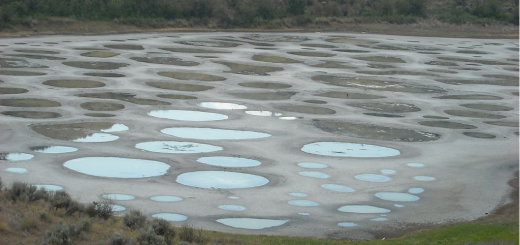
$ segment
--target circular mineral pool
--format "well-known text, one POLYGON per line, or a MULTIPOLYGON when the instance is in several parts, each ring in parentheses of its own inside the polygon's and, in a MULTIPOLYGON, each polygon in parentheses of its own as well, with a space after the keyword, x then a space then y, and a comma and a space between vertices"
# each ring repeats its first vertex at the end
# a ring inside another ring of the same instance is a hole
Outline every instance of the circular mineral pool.
POLYGON ((298 163, 298 166, 305 168, 318 169, 328 168, 328 165, 319 163, 305 162, 301 163, 298 163))
POLYGON ((398 204, 394 204, 394 206, 400 208, 404 207, 404 205, 398 204))
POLYGON ((233 172, 219 171, 199 171, 195 172, 190 172, 179 175, 176 180, 178 183, 189 186, 203 188, 228 189, 249 188, 261 186, 268 184, 269 180, 261 176, 249 174, 233 172))
POLYGON ((23 168, 9 168, 5 169, 6 172, 15 173, 21 174, 22 173, 26 173, 27 171, 27 169, 23 168))
POLYGON ((338 192, 355 192, 355 189, 346 186, 334 184, 324 184, 320 186, 322 187, 322 188, 338 192))
POLYGON ((307 153, 327 156, 348 157, 370 158, 375 157, 388 157, 400 155, 400 151, 395 149, 380 146, 364 144, 349 143, 337 142, 318 142, 314 143, 308 144, 301 148, 301 150, 307 153))
POLYGON ((330 177, 330 176, 324 173, 312 171, 304 171, 299 173, 300 175, 308 177, 317 178, 325 179, 330 177))
POLYGON ((425 165, 421 163, 409 163, 407 164, 409 167, 420 168, 425 166, 425 165))
POLYGON ((374 221, 386 221, 389 219, 380 217, 378 218, 374 218, 370 220, 374 221))
POLYGON ((388 175, 392 175, 396 174, 396 171, 394 170, 383 169, 385 170, 380 170, 382 174, 388 175))
POLYGON ((428 176, 415 176, 414 179, 420 181, 432 181, 436 180, 436 178, 428 176))
POLYGON ((59 191, 63 190, 63 187, 55 185, 34 185, 39 189, 44 189, 48 191, 59 191))
POLYGON ((106 133, 113 132, 118 132, 125 131, 129 130, 129 127, 123 124, 113 124, 110 128, 99 130, 106 133))
POLYGON ((425 191, 424 190, 423 188, 411 188, 407 191, 410 193, 415 194, 419 194, 425 191))
POLYGON ((383 208, 376 207, 367 205, 346 205, 348 206, 343 206, 338 209, 341 212, 354 213, 373 214, 383 213, 387 213, 391 212, 391 210, 383 208))
POLYGON ((105 133, 94 133, 92 134, 87 136, 83 138, 79 138, 72 140, 73 142, 90 143, 94 143, 107 142, 114 141, 120 138, 119 137, 119 136, 114 135, 105 133))
POLYGON ((307 197, 308 195, 304 193, 289 193, 290 196, 299 197, 307 197))
POLYGON ((304 207, 314 207, 319 206, 319 203, 313 202, 314 201, 304 200, 290 200, 292 201, 288 201, 288 204, 295 206, 304 207))
POLYGON ((162 162, 148 160, 112 157, 84 157, 86 158, 81 158, 70 160, 64 163, 64 166, 72 170, 85 174, 100 177, 123 178, 143 178, 164 175, 170 167, 169 165, 162 162))
POLYGON ((134 196, 125 194, 103 194, 102 197, 109 200, 121 201, 134 200, 135 198, 134 196))
POLYGON ((212 109, 233 110, 236 110, 247 109, 247 106, 231 103, 213 102, 202 102, 197 104, 198 105, 201 107, 212 109))
POLYGON ((112 205, 112 211, 114 212, 118 212, 126 210, 126 208, 122 206, 118 205, 112 205))
POLYGON ((31 151, 32 150, 39 153, 57 154, 74 152, 78 150, 78 149, 74 147, 60 146, 44 146, 42 147, 31 147, 31 151))
POLYGON ((245 113, 249 115, 260 116, 273 116, 277 117, 282 116, 282 113, 280 113, 269 111, 245 111, 245 113))
POLYGON ((362 174, 360 175, 356 175, 355 178, 359 180, 367 181, 372 182, 386 182, 392 180, 391 178, 383 175, 369 174, 362 174))
POLYGON ((197 159, 197 163, 198 162, 210 165, 224 167, 253 167, 261 165, 260 161, 244 158, 232 157, 216 156, 218 157, 204 157, 197 159))
POLYGON ((136 148, 147 151, 154 152, 163 153, 184 154, 203 153, 219 151, 223 150, 222 147, 204 144, 189 142, 165 141, 155 141, 151 142, 145 142, 136 144, 136 148))
POLYGON ((290 220, 277 220, 267 219, 245 218, 227 218, 225 219, 218 219, 217 222, 231 227, 245 229, 249 229, 256 230, 280 226, 288 222, 290 220))
POLYGON ((173 196, 155 196, 150 198, 151 200, 159 202, 176 202, 184 200, 182 199, 184 198, 173 196))
POLYGON ((161 130, 162 133, 170 135, 181 138, 197 139, 204 140, 231 140, 254 139, 270 137, 270 134, 263 133, 250 131, 232 130, 209 128, 202 128, 180 127, 176 127, 174 128, 168 128, 161 130))
POLYGON ((379 192, 375 194, 375 196, 381 199, 389 201, 406 202, 416 201, 420 199, 418 196, 412 195, 407 193, 389 192, 379 192))
POLYGON ((229 211, 242 211, 246 210, 246 208, 242 206, 236 205, 221 205, 217 208, 229 211))
POLYGON ((0 153, 0 160, 15 161, 20 161, 29 160, 33 158, 34 156, 35 155, 24 153, 0 153))
POLYGON ((162 219, 169 221, 177 222, 184 221, 188 219, 188 217, 180 214, 168 213, 160 213, 152 215, 152 217, 162 219))
POLYGON ((203 112, 199 111, 179 110, 155 110, 148 112, 148 115, 159 118, 169 119, 183 121, 191 121, 195 122, 210 121, 215 121, 228 119, 228 116, 222 114, 203 112))
POLYGON ((236 200, 240 199, 240 197, 232 196, 231 196, 227 198, 230 198, 228 199, 236 200))
POLYGON ((341 227, 353 227, 358 225, 356 223, 348 222, 344 222, 336 224, 341 227))
POLYGON ((310 214, 308 213, 298 213, 298 215, 306 216, 310 216, 310 214))

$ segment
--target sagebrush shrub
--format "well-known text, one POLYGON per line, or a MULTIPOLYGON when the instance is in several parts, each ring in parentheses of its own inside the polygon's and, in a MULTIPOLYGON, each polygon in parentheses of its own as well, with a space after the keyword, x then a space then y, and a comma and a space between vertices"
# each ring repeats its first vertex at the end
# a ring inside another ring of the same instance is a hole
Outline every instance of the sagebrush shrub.
POLYGON ((124 224, 132 230, 136 230, 142 227, 146 221, 146 217, 143 215, 141 211, 137 210, 133 210, 126 214, 125 213, 123 220, 124 224))

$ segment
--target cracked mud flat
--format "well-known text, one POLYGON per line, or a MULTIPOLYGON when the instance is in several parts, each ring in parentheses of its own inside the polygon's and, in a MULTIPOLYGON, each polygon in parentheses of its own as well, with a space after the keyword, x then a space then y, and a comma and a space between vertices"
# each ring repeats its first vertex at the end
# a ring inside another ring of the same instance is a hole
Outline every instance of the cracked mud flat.
POLYGON ((132 200, 115 200, 129 210, 140 209, 149 217, 161 215, 179 226, 185 222, 204 229, 235 233, 359 239, 371 239, 381 232, 476 219, 511 201, 507 199, 510 190, 507 182, 518 168, 518 40, 492 40, 503 45, 488 45, 486 40, 430 38, 414 37, 412 46, 408 37, 361 34, 321 33, 261 34, 233 33, 180 33, 174 39, 165 34, 133 34, 96 36, 87 41, 82 37, 66 36, 71 42, 63 43, 64 36, 54 36, 4 39, 0 62, 0 121, 0 174, 5 184, 20 181, 62 188, 86 203, 96 200, 100 194, 132 195, 132 200), (116 178, 118 171, 137 173, 152 170, 140 163, 160 162, 165 170, 156 175, 116 178), (96 168, 78 172, 63 165, 84 158, 102 159, 96 168), (168 128, 205 129, 201 137, 182 138, 161 132, 168 128), (227 133, 262 132, 271 137, 227 140, 227 133), (32 150, 41 146, 60 146, 78 149, 60 154, 48 154, 32 150), (182 116, 164 118, 147 115, 152 111, 183 111, 182 116), (198 116, 220 114, 223 120, 193 120, 198 116), (102 161, 116 158, 132 159, 132 165, 118 165, 113 161, 102 161), (246 168, 236 163, 237 159, 248 159, 256 163, 246 168), (56 42, 52 48, 24 48, 28 45, 43 45, 56 42), (207 129, 226 129, 223 135, 207 133, 207 129), (372 157, 384 150, 392 151, 385 157, 372 157), (219 164, 208 164, 200 159, 217 159, 219 164), (156 197, 170 197, 174 202, 162 202, 156 197), (202 107, 213 102, 224 103, 214 107, 202 107), (199 188, 203 179, 211 188, 199 188), (229 185, 225 179, 244 183, 229 185), (246 184, 256 179, 260 184, 246 184), (429 73, 434 68, 443 72, 429 73))

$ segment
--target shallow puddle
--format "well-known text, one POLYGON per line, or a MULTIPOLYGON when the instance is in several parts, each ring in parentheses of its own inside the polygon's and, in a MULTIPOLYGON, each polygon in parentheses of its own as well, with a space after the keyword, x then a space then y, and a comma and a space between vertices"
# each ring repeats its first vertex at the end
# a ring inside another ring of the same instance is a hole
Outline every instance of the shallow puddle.
POLYGON ((339 47, 331 45, 323 44, 319 44, 307 43, 303 43, 305 44, 300 44, 300 45, 305 47, 322 48, 337 48, 339 47))
POLYGON ((347 104, 350 106, 361 108, 368 110, 369 110, 388 113, 399 113, 414 112, 421 111, 421 109, 413 104, 401 103, 385 102, 383 103, 363 103, 347 104))
POLYGON ((424 189, 422 188, 410 188, 408 191, 409 193, 414 194, 419 194, 424 192, 424 189))
POLYGON ((249 115, 260 116, 273 116, 277 117, 282 116, 282 113, 280 113, 269 111, 245 111, 245 113, 249 115))
POLYGON ((123 201, 134 200, 135 198, 134 196, 125 194, 105 194, 101 196, 105 199, 117 201, 123 201))
POLYGON ((361 39, 357 39, 353 37, 338 37, 334 38, 330 38, 325 40, 325 41, 333 43, 337 43, 352 44, 357 45, 361 44, 363 45, 370 44, 374 44, 378 43, 377 41, 365 40, 361 39))
POLYGON ((114 49, 131 50, 144 50, 144 47, 140 45, 136 45, 120 44, 112 44, 108 45, 104 45, 104 47, 114 49))
POLYGON ((372 62, 394 63, 407 63, 403 59, 395 57, 381 56, 371 56, 361 57, 357 56, 359 57, 352 57, 355 59, 372 62))
POLYGON ((304 193, 289 193, 290 196, 299 197, 307 197, 308 195, 304 193))
POLYGON ((6 168, 4 171, 12 173, 21 174, 26 173, 27 171, 27 169, 23 168, 6 168))
POLYGON ((246 210, 246 208, 242 206, 236 205, 221 205, 217 207, 220 209, 230 211, 242 211, 246 210))
POLYGON ((519 127, 519 122, 517 121, 488 121, 484 122, 484 123, 497 126, 510 127, 519 127))
POLYGON ((327 104, 328 102, 320 100, 303 100, 302 102, 313 104, 327 104))
POLYGON ((261 176, 249 174, 235 172, 217 171, 199 171, 195 172, 190 172, 181 174, 177 177, 176 181, 181 184, 188 186, 201 188, 212 189, 232 189, 249 188, 261 186, 268 184, 269 180, 261 176))
POLYGON ((61 103, 54 101, 43 99, 0 99, 0 105, 4 106, 19 107, 57 107, 61 106, 61 103))
POLYGON ((506 118, 506 116, 488 113, 472 111, 462 110, 445 110, 444 112, 450 115, 463 117, 478 118, 495 119, 499 119, 506 118))
POLYGON ((60 186, 56 185, 42 184, 44 185, 34 185, 39 189, 45 189, 47 191, 53 191, 51 192, 60 191, 64 189, 64 188, 60 186))
POLYGON ((380 217, 378 218, 374 218, 370 220, 372 221, 376 221, 381 222, 382 221, 386 221, 389 219, 380 217))
POLYGON ((469 95, 450 95, 435 97, 433 98, 442 99, 462 100, 501 100, 504 98, 497 96, 488 95, 476 94, 471 94, 469 95))
POLYGON ((229 48, 236 47, 242 44, 237 43, 227 42, 217 41, 182 41, 178 42, 178 43, 186 45, 199 46, 206 47, 210 47, 229 48))
POLYGON ((188 154, 205 153, 219 151, 223 150, 222 147, 205 144, 201 144, 192 142, 165 141, 153 141, 151 142, 145 142, 136 144, 135 147, 139 149, 151 152, 163 153, 178 154, 188 154))
POLYGON ((371 52, 367 50, 353 49, 334 49, 333 51, 339 52, 352 53, 368 53, 371 52))
POLYGON ((267 76, 272 72, 282 71, 285 70, 281 67, 262 66, 250 65, 236 63, 220 61, 212 61, 215 63, 221 64, 227 66, 232 70, 228 71, 225 72, 229 73, 232 73, 246 75, 250 75, 267 76))
POLYGON ((290 200, 292 201, 288 201, 288 204, 295 206, 302 207, 314 207, 319 206, 319 203, 313 202, 314 201, 304 200, 290 200))
POLYGON ((176 79, 181 80, 189 80, 208 81, 222 81, 226 80, 226 78, 218 76, 200 73, 179 72, 159 72, 158 75, 159 75, 176 79))
POLYGON ((407 71, 397 70, 393 70, 389 71, 387 70, 385 71, 356 71, 356 73, 364 74, 377 75, 382 75, 386 76, 399 75, 420 76, 438 76, 435 74, 423 72, 407 71))
POLYGON ((355 178, 359 180, 371 182, 387 182, 393 179, 391 178, 383 175, 369 174, 362 174, 360 175, 356 175, 355 178))
POLYGON ((258 230, 263 229, 280 226, 288 222, 290 220, 278 220, 266 219, 246 218, 228 218, 224 219, 220 219, 216 220, 218 223, 235 228, 245 229, 258 230))
POLYGON ((440 139, 441 135, 422 131, 407 129, 395 128, 376 125, 336 121, 314 120, 313 125, 319 129, 329 133, 346 135, 352 137, 376 140, 411 142, 421 142, 432 141, 440 139))
POLYGON ((193 53, 206 54, 225 53, 229 53, 229 52, 213 50, 202 49, 184 48, 162 48, 160 49, 172 52, 187 53, 193 53))
POLYGON ((179 66, 196 66, 200 64, 200 63, 192 61, 188 61, 180 59, 181 58, 167 57, 132 57, 129 59, 134 60, 140 62, 156 64, 172 65, 179 66))
POLYGON ((36 132, 47 137, 55 139, 72 141, 75 142, 106 142, 116 140, 120 137, 106 133, 111 132, 116 132, 129 129, 125 125, 105 122, 86 122, 84 123, 58 124, 42 125, 32 125, 31 128, 36 132), (100 131, 105 133, 97 133, 100 131))
POLYGON ((16 49, 15 52, 29 53, 42 54, 59 54, 59 52, 55 51, 42 50, 32 49, 16 49))
POLYGON ((323 179, 326 179, 330 177, 330 176, 326 174, 321 172, 311 171, 302 171, 304 172, 299 172, 300 175, 308 177, 323 179))
POLYGON ((388 157, 400 155, 400 151, 395 149, 380 146, 365 144, 348 143, 340 142, 317 142, 302 146, 301 150, 307 153, 319 155, 341 157, 356 157, 361 158, 384 157, 388 157))
POLYGON ((252 60, 264 62, 277 63, 303 63, 303 61, 287 58, 278 56, 268 55, 254 55, 252 58, 252 60))
POLYGON ((269 92, 253 93, 247 92, 249 93, 228 93, 231 95, 235 97, 246 99, 255 100, 287 100, 289 99, 296 94, 298 93, 294 92, 269 92))
POLYGON ((246 106, 232 103, 216 102, 200 102, 202 103, 198 103, 197 105, 204 108, 214 109, 223 110, 238 110, 247 109, 247 107, 246 106))
POLYGON ((381 117, 394 118, 401 118, 405 116, 393 114, 377 113, 362 113, 365 115, 381 117))
POLYGON ((249 34, 249 35, 241 37, 241 38, 251 40, 267 42, 300 42, 304 41, 309 40, 307 37, 303 36, 290 36, 286 35, 268 34, 249 34))
POLYGON ((425 64, 430 65, 443 66, 447 66, 449 67, 454 66, 458 66, 458 64, 454 62, 442 61, 428 61, 430 62, 425 62, 425 64))
POLYGON ((48 80, 43 82, 44 85, 53 86, 53 87, 70 88, 93 88, 102 87, 106 86, 106 84, 102 82, 97 81, 85 80, 74 80, 64 79, 62 80, 48 80))
POLYGON ((417 168, 421 168, 425 166, 424 164, 420 163, 408 163, 407 166, 417 168))
POLYGON ((170 167, 170 166, 162 162, 141 159, 137 159, 113 157, 86 157, 70 160, 64 163, 64 167, 83 174, 100 177, 117 178, 144 178, 165 175, 170 167))
POLYGON ((17 70, 0 70, 0 75, 15 76, 40 76, 45 75, 48 73, 38 72, 21 71, 17 70))
POLYGON ((25 118, 36 119, 43 119, 58 118, 62 116, 60 113, 51 112, 35 111, 3 111, 5 112, 1 112, 1 114, 9 116, 25 118))
POLYGON ((314 169, 321 169, 328 168, 328 165, 320 163, 306 162, 302 162, 304 163, 298 163, 297 165, 300 167, 314 169))
POLYGON ((215 121, 228 119, 228 116, 221 114, 205 112, 198 111, 178 110, 155 110, 148 112, 148 115, 154 117, 174 120, 187 121, 194 121, 198 122, 205 121, 215 121))
POLYGON ((334 184, 324 184, 320 186, 325 189, 337 192, 355 192, 355 189, 346 186, 334 184))
POLYGON ((336 113, 336 111, 334 110, 322 107, 311 106, 291 105, 276 105, 272 107, 278 110, 297 113, 311 114, 318 115, 331 115, 336 113))
POLYGON ((119 53, 110 52, 106 51, 94 51, 90 52, 82 53, 79 55, 83 56, 88 57, 107 58, 113 57, 119 55, 119 53))
POLYGON ((391 212, 391 210, 383 208, 375 207, 376 206, 362 205, 346 205, 348 206, 343 206, 338 209, 338 211, 342 212, 351 213, 370 214, 376 214, 387 213, 391 212))
POLYGON ((78 149, 74 147, 60 146, 37 146, 35 147, 30 147, 29 149, 39 153, 54 154, 61 154, 65 153, 76 152, 78 149))
POLYGON ((79 68, 87 69, 104 70, 112 70, 117 69, 128 66, 129 64, 124 63, 104 62, 96 62, 76 61, 70 61, 68 62, 63 62, 63 64, 69 66, 79 68))
POLYGON ((443 89, 438 87, 428 87, 417 84, 409 83, 405 83, 386 81, 374 80, 362 78, 350 77, 344 77, 329 75, 316 75, 311 78, 312 80, 317 81, 336 86, 345 87, 351 87, 365 89, 369 89, 387 91, 397 92, 420 93, 440 93, 447 92, 443 89))
POLYGON ((417 196, 406 193, 392 192, 379 192, 375 194, 375 196, 383 200, 401 202, 410 202, 419 200, 420 198, 417 196))
POLYGON ((315 96, 344 99, 376 99, 385 98, 387 97, 376 95, 359 93, 345 92, 334 91, 330 91, 330 92, 321 93, 319 94, 315 94, 315 96))
POLYGON ((385 170, 380 170, 381 173, 385 175, 392 175, 396 174, 396 171, 394 170, 383 169, 385 170))
POLYGON ((414 179, 418 181, 432 181, 436 180, 436 178, 428 176, 415 176, 414 179))
POLYGON ((422 117, 424 118, 431 119, 435 119, 444 120, 449 119, 449 117, 435 116, 430 115, 426 115, 422 117))
POLYGON ((93 73, 84 73, 83 75, 89 76, 100 77, 105 77, 114 78, 125 77, 125 75, 124 74, 112 73, 95 72, 93 73))
POLYGON ((24 153, 0 153, 0 160, 15 161, 23 161, 32 159, 34 156, 35 155, 24 153))
POLYGON ((305 52, 299 51, 301 52, 288 52, 289 54, 301 56, 312 57, 331 57, 336 56, 336 54, 320 52, 305 52))
POLYGON ((270 137, 270 134, 251 131, 233 130, 211 128, 177 127, 172 128, 168 128, 161 130, 162 133, 181 138, 195 139, 204 140, 233 140, 256 139, 270 137))
POLYGON ((514 65, 514 64, 496 61, 490 60, 471 59, 460 58, 456 57, 438 57, 438 59, 444 60, 461 62, 470 63, 475 63, 485 65, 498 65, 502 66, 507 65, 514 65))
POLYGON ((86 102, 81 104, 80 103, 80 107, 84 109, 95 111, 115 111, 120 110, 125 108, 126 107, 122 104, 106 102, 86 102))
POLYGON ((349 222, 344 222, 336 224, 341 227, 352 227, 359 226, 355 223, 349 222))
POLYGON ((292 87, 292 85, 280 83, 261 82, 248 82, 246 83, 239 83, 238 85, 245 87, 253 88, 272 89, 284 89, 292 87))
POLYGON ((26 54, 5 54, 6 56, 19 57, 27 58, 32 59, 52 60, 66 60, 66 58, 59 57, 53 56, 42 55, 26 54))
POLYGON ((197 159, 197 163, 198 162, 214 166, 225 167, 253 167, 261 165, 261 162, 256 160, 244 158, 234 157, 217 156, 215 157, 204 157, 197 159))
POLYGON ((184 198, 173 196, 153 196, 155 197, 151 197, 150 199, 157 202, 176 202, 184 200, 182 199, 184 198))
POLYGON ((492 139, 496 138, 496 136, 491 134, 476 132, 463 132, 464 135, 475 138, 486 139, 492 139))
POLYGON ((488 85, 509 86, 519 86, 519 84, 518 80, 514 81, 510 80, 492 80, 488 79, 484 80, 474 79, 470 80, 450 79, 437 79, 436 81, 447 84, 456 85, 466 85, 471 84, 484 85, 488 85))
POLYGON ((184 215, 171 213, 158 213, 160 214, 155 214, 151 217, 161 219, 172 222, 177 222, 184 221, 188 219, 188 217, 184 215))
POLYGON ((346 64, 345 62, 331 61, 324 61, 324 63, 317 64, 313 65, 310 66, 315 67, 322 68, 341 69, 357 69, 357 68, 353 66, 345 65, 346 64))
POLYGON ((157 97, 162 98, 168 99, 185 100, 192 100, 197 99, 197 97, 188 95, 176 94, 158 94, 157 97))
POLYGON ((81 97, 93 98, 104 99, 111 99, 124 101, 136 104, 145 105, 170 105, 170 103, 162 101, 155 100, 149 99, 145 99, 135 98, 136 94, 127 93, 123 93, 107 92, 105 93, 85 93, 76 95, 76 96, 81 97))
POLYGON ((146 82, 146 85, 157 88, 171 90, 182 91, 193 92, 197 92, 209 90, 215 88, 212 86, 201 85, 191 84, 174 83, 166 82, 146 82))
POLYGON ((435 127, 453 129, 474 129, 478 127, 472 125, 459 123, 455 122, 445 121, 420 121, 419 124, 424 126, 435 127))
POLYGON ((473 109, 489 111, 509 111, 514 109, 514 108, 507 106, 498 105, 488 104, 461 104, 460 106, 473 109))

